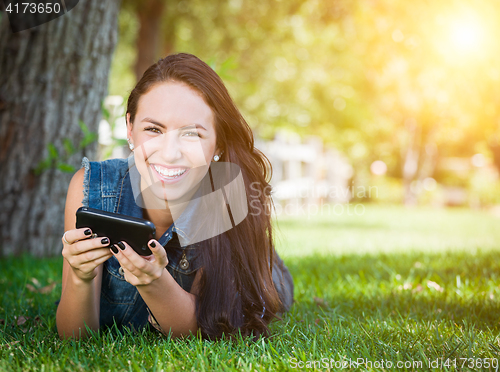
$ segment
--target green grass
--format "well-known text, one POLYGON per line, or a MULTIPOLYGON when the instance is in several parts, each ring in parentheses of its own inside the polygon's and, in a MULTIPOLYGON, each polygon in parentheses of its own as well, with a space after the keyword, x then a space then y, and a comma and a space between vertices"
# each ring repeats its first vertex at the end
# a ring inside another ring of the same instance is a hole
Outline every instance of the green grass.
POLYGON ((173 340, 146 332, 139 334, 99 332, 92 338, 80 341, 60 341, 55 330, 55 305, 60 293, 61 258, 37 260, 27 256, 0 260, 0 289, 2 296, 0 308, 0 370, 137 371, 228 369, 237 370, 295 370, 299 362, 316 361, 310 370, 326 370, 323 357, 336 371, 335 362, 362 358, 372 362, 365 365, 349 365, 343 370, 383 370, 375 362, 393 362, 393 367, 384 370, 396 370, 397 361, 407 364, 401 370, 499 370, 480 366, 476 363, 483 358, 500 358, 500 238, 499 219, 486 213, 463 210, 406 209, 399 207, 366 206, 364 215, 319 216, 311 218, 282 218, 279 224, 278 249, 294 277, 296 302, 290 312, 272 324, 272 338, 252 342, 248 340, 208 342, 195 339, 173 340), (452 367, 432 368, 436 361, 449 358, 452 367), (55 288, 43 294, 35 290, 56 283, 55 288), (24 324, 17 325, 21 315, 27 319, 24 324))

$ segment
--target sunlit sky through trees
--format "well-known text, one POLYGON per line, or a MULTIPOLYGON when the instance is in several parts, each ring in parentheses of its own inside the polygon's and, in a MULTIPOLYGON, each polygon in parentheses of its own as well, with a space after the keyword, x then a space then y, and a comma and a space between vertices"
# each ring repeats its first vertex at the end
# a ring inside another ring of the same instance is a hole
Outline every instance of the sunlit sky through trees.
MULTIPOLYGON (((443 0, 412 2, 397 0, 311 0, 221 1, 184 0, 167 2, 162 31, 175 34, 169 39, 174 51, 193 53, 211 64, 220 73, 241 110, 258 136, 271 139, 277 130, 293 131, 303 135, 316 135, 345 154, 355 166, 368 170, 373 161, 382 160, 387 166, 389 175, 401 178, 409 149, 419 152, 419 168, 430 150, 435 161, 442 157, 471 157, 480 152, 491 164, 495 147, 500 147, 500 50, 498 44, 500 9, 496 0, 462 1, 443 0)), ((139 22, 132 9, 124 7, 120 16, 120 41, 114 58, 109 93, 127 96, 135 81, 132 71, 136 59, 135 44, 139 22)), ((162 43, 162 35, 156 57, 161 58, 166 47, 162 43)))

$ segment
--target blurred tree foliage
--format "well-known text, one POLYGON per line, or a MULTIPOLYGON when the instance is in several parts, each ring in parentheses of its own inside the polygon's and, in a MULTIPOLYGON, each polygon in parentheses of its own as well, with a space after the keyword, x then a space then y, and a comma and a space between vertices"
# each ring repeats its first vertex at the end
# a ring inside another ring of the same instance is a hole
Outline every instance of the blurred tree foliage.
POLYGON ((478 152, 493 157, 500 170, 500 52, 494 37, 499 31, 500 8, 494 0, 478 0, 472 9, 466 1, 452 0, 409 2, 394 0, 253 0, 181 0, 153 0, 148 9, 140 0, 124 0, 119 20, 120 38, 113 63, 109 92, 126 97, 145 68, 167 54, 174 52, 193 53, 213 66, 225 81, 233 97, 257 135, 271 139, 277 129, 292 130, 301 134, 316 134, 348 156, 358 173, 367 172, 372 161, 380 159, 388 165, 390 176, 402 178, 405 185, 407 202, 413 201, 409 185, 415 180, 435 175, 439 158, 445 156, 470 156, 478 152))

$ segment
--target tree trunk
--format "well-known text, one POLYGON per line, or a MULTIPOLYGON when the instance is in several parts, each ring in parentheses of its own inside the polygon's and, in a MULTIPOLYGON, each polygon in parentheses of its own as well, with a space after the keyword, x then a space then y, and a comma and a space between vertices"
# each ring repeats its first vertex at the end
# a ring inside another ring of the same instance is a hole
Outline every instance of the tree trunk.
POLYGON ((107 93, 108 77, 113 51, 117 40, 117 18, 121 0, 95 1, 81 0, 70 12, 52 21, 34 28, 12 34, 5 12, 0 21, 0 255, 15 254, 29 252, 37 256, 60 254, 62 246, 61 237, 64 231, 64 211, 67 189, 72 176, 80 167, 83 155, 93 159, 97 148, 97 141, 89 141, 91 134, 85 135, 78 123, 83 122, 91 132, 96 133, 101 115, 101 103, 107 93))
POLYGON ((420 128, 413 124, 409 126, 408 135, 408 144, 405 152, 403 156, 403 176, 404 198, 404 204, 407 206, 412 206, 417 204, 417 196, 411 186, 411 185, 417 174, 419 168, 420 146, 420 128))
POLYGON ((165 3, 166 12, 165 10, 164 13, 165 16, 162 25, 163 29, 161 39, 160 41, 161 45, 159 49, 161 54, 160 57, 163 58, 175 52, 175 43, 177 35, 177 26, 182 16, 183 15, 179 13, 178 8, 179 1, 170 1, 165 3))
POLYGON ((139 32, 136 43, 137 59, 134 70, 135 70, 136 80, 139 81, 146 69, 152 64, 156 62, 157 55, 159 48, 159 37, 160 33, 161 19, 165 5, 165 0, 152 0, 141 3, 136 9, 139 22, 139 32))
POLYGON ((490 140, 489 147, 493 155, 493 162, 496 168, 500 175, 500 140, 496 140, 495 142, 490 140))

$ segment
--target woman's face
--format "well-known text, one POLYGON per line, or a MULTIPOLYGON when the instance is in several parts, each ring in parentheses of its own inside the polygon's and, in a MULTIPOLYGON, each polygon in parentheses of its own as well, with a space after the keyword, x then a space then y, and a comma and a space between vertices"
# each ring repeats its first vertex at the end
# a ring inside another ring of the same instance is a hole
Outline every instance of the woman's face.
POLYGON ((198 92, 183 83, 173 82, 156 84, 150 91, 140 97, 134 123, 130 123, 130 113, 127 114, 127 121, 128 137, 135 147, 134 152, 135 163, 141 176, 141 188, 143 192, 148 188, 148 197, 154 196, 160 201, 179 201, 190 195, 205 175, 212 158, 215 154, 219 154, 216 148, 216 137, 213 112, 198 92))

